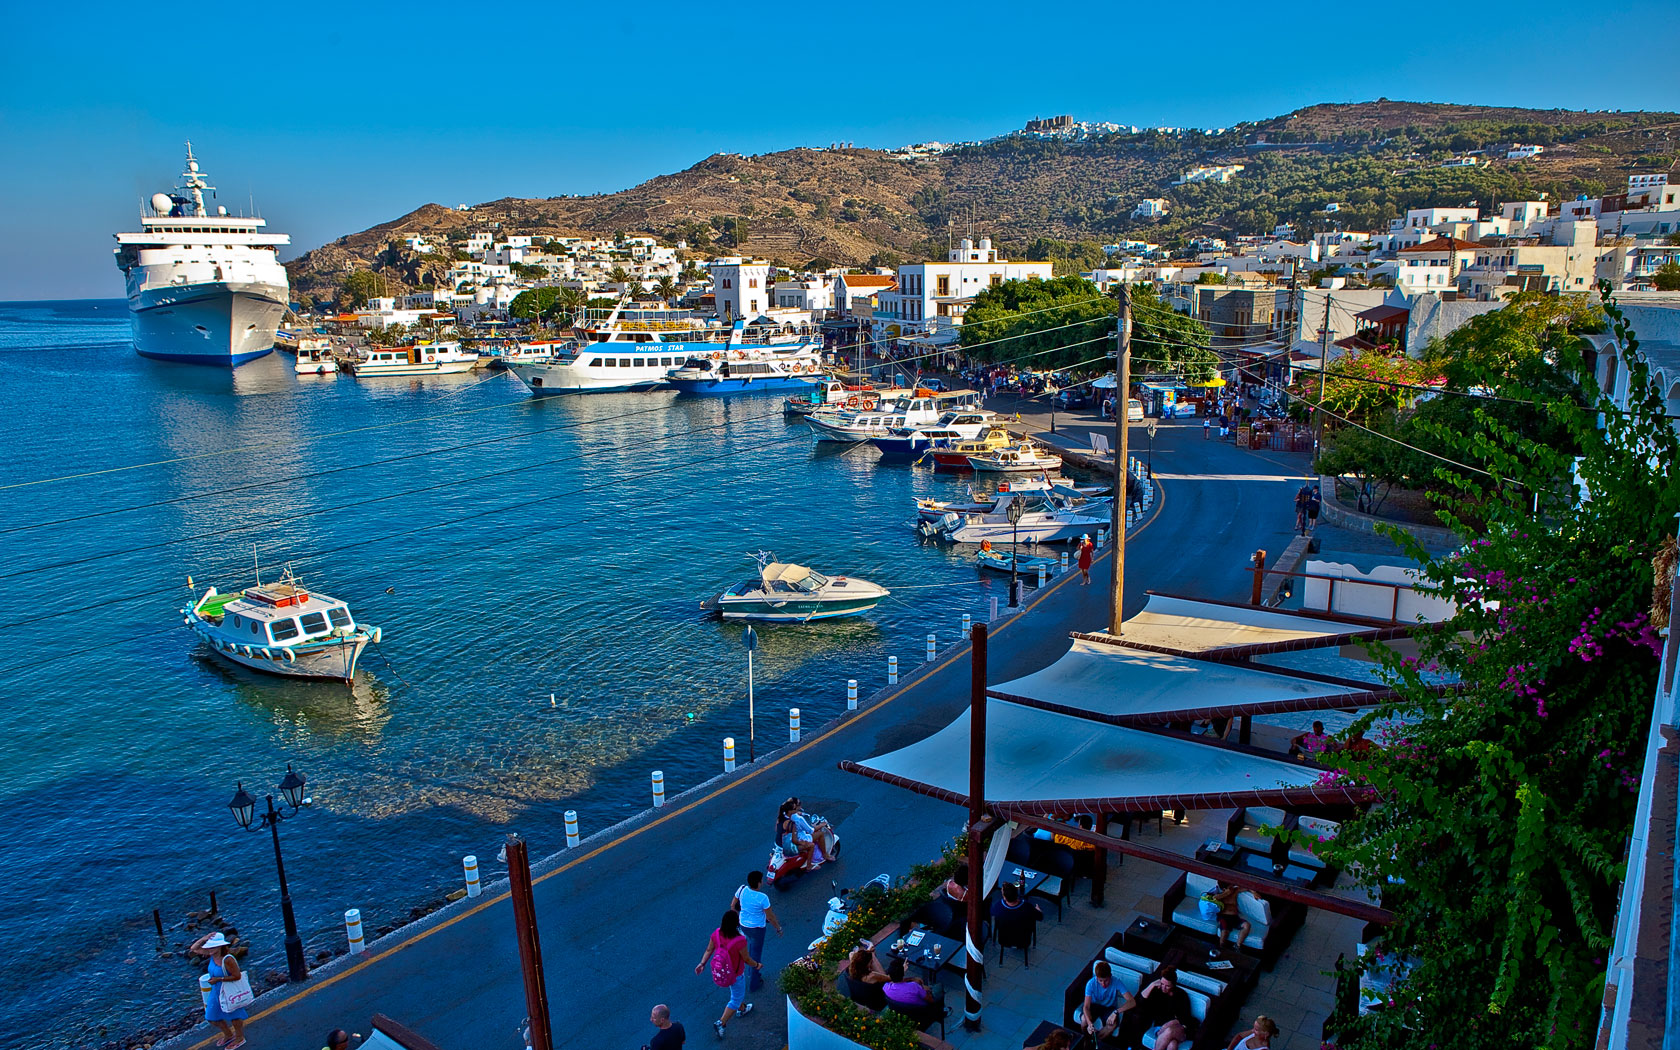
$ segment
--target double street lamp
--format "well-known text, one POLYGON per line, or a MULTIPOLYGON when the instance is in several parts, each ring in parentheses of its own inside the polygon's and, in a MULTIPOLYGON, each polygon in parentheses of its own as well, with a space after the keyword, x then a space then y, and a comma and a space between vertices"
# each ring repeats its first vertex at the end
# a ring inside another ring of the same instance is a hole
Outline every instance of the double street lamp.
POLYGON ((1012 526, 1011 570, 1010 585, 1009 608, 1017 608, 1020 603, 1020 585, 1018 579, 1018 525, 1023 513, 1023 507, 1018 496, 1012 493, 1010 501, 1006 507, 1006 515, 1012 526))
POLYGON ((277 811, 272 794, 265 796, 266 813, 256 814, 256 801, 239 783, 235 795, 228 805, 236 822, 244 831, 255 832, 267 828, 271 833, 279 884, 285 931, 285 944, 290 982, 299 982, 307 979, 308 973, 286 879, 277 827, 282 820, 294 815, 311 800, 304 796, 305 778, 294 771, 288 762, 286 774, 277 788, 290 812, 277 811))

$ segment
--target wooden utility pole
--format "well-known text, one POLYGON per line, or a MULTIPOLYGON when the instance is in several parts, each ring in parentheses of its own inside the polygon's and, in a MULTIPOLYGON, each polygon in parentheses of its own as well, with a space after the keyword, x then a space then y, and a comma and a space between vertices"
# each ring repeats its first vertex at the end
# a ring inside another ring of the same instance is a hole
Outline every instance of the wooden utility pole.
POLYGON ((1114 497, 1112 503, 1112 531, 1114 538, 1114 560, 1108 632, 1118 637, 1121 633, 1127 519, 1129 506, 1128 480, 1129 434, 1131 306, 1128 286, 1121 283, 1116 352, 1114 497))
POLYGON ((506 845, 506 853, 510 879, 510 895, 515 917, 516 933, 525 990, 530 1050, 552 1050, 552 1033, 534 905, 531 875, 526 841, 514 835, 508 835, 506 845))
POLYGON ((978 1030, 980 1026, 984 972, 984 956, 981 940, 984 900, 984 867, 981 838, 986 822, 985 790, 987 626, 981 622, 971 628, 971 736, 967 846, 969 888, 966 898, 966 952, 964 1022, 965 1029, 978 1030))

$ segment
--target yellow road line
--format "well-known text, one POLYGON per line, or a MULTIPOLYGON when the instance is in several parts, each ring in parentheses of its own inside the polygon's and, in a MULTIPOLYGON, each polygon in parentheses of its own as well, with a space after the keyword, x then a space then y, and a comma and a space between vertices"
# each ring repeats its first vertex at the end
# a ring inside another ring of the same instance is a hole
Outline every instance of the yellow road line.
MULTIPOLYGON (((862 710, 854 717, 842 719, 808 741, 761 766, 755 766, 743 776, 732 780, 709 793, 607 842, 535 878, 533 884, 545 881, 694 809, 797 756, 900 698, 913 688, 941 672, 966 654, 959 648, 931 670, 923 671, 892 694, 862 710)), ((367 958, 265 1008, 248 1020, 256 1021, 272 1015, 380 961, 417 944, 431 936, 508 899, 511 894, 504 892, 382 950, 369 954, 367 958)), ((1045 589, 1016 613, 1000 622, 994 634, 1010 626, 1069 582, 1075 575, 1071 570, 1045 589)), ((1130 534, 1135 537, 1155 521, 1165 500, 1165 486, 1157 486, 1158 494, 1151 517, 1130 534)), ((191 1045, 187 1050, 200 1050, 211 1045, 215 1037, 214 1033, 191 1045)), ((1112 546, 1096 560, 1110 557, 1112 546)))

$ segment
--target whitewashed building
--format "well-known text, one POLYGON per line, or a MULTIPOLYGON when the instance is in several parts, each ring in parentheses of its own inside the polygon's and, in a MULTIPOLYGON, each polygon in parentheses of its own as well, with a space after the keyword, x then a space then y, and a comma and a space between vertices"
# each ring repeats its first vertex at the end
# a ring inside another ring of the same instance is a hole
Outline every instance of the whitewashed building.
POLYGON ((770 275, 773 269, 768 262, 736 256, 715 258, 708 265, 712 280, 718 318, 727 323, 743 317, 750 321, 764 313, 770 306, 770 275))

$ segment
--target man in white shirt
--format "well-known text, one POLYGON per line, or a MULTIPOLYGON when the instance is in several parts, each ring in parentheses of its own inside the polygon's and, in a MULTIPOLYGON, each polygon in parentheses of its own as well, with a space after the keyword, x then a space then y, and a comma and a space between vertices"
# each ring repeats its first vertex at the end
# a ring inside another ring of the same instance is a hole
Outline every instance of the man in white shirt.
MULTIPOLYGON (((733 905, 738 912, 741 932, 748 940, 750 957, 762 961, 767 925, 773 926, 780 937, 784 930, 771 905, 770 897, 760 889, 765 873, 755 870, 748 873, 746 883, 737 890, 733 905)), ((749 992, 762 987, 764 983, 760 967, 750 970, 749 992)))

